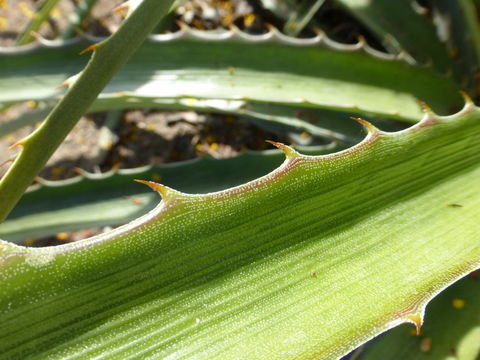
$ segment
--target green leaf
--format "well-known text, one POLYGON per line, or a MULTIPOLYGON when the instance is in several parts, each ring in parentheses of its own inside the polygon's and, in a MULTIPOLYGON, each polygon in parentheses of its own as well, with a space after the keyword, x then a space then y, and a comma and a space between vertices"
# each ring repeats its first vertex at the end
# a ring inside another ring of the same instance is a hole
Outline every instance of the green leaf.
MULTIPOLYGON (((122 169, 101 174, 93 174, 86 172, 78 177, 60 181, 50 181, 44 180, 39 184, 34 186, 27 192, 6 221, 0 224, 0 237, 8 241, 20 243, 29 238, 35 238, 52 235, 64 231, 69 231, 92 227, 122 224, 139 217, 154 208, 158 201, 158 196, 146 187, 135 183, 133 179, 155 179, 159 177, 166 186, 174 186, 181 191, 195 193, 204 193, 221 190, 247 182, 265 174, 281 164, 283 157, 280 151, 270 150, 261 152, 245 152, 235 157, 224 159, 217 159, 206 157, 171 164, 155 165, 132 169, 122 169), (190 174, 195 174, 194 179, 190 174)), ((317 148, 311 153, 320 154, 341 149, 329 145, 317 148)))
POLYGON ((295 36, 299 34, 307 25, 311 20, 317 11, 318 11, 325 1, 326 0, 307 0, 297 4, 295 4, 293 14, 290 15, 284 27, 284 32, 290 35, 295 36))
POLYGON ((422 329, 421 336, 413 336, 409 334, 408 329, 402 326, 387 333, 367 347, 361 360, 391 360, 398 359, 421 360, 425 359, 466 360, 477 360, 480 355, 480 309, 479 305, 480 291, 480 281, 474 276, 468 276, 441 293, 427 308, 425 320, 425 325, 422 329))
POLYGON ((83 0, 76 3, 76 8, 74 12, 70 16, 68 25, 61 35, 61 39, 69 39, 75 36, 78 29, 89 15, 91 10, 97 1, 98 0, 83 0))
MULTIPOLYGON (((278 124, 278 128, 288 129, 288 128, 306 132, 314 136, 325 138, 329 140, 333 138, 340 142, 351 145, 359 142, 363 136, 360 127, 349 118, 360 116, 388 131, 396 131, 406 128, 404 122, 373 116, 367 113, 359 113, 336 111, 314 108, 262 103, 251 103, 244 101, 227 101, 219 99, 201 100, 190 99, 187 103, 177 99, 166 99, 160 102, 154 97, 145 97, 119 96, 115 95, 111 97, 104 97, 91 109, 94 113, 114 109, 142 109, 146 108, 155 109, 207 111, 211 113, 217 113, 237 115, 246 117, 255 122, 261 126, 269 123, 278 124)), ((31 112, 25 113, 16 118, 0 124, 0 138, 22 127, 40 122, 47 113, 53 108, 53 104, 39 103, 36 109, 31 112)))
POLYGON ((368 27, 383 43, 386 48, 395 53, 405 51, 410 55, 418 62, 422 64, 432 63, 433 67, 438 70, 445 73, 452 68, 452 62, 445 46, 440 40, 436 34, 436 30, 432 22, 427 16, 416 11, 414 7, 416 1, 352 0, 336 0, 341 4, 368 27))
POLYGON ((85 358, 101 357, 118 358, 273 359, 330 359, 339 357, 376 335, 405 322, 421 323, 426 303, 448 285, 480 266, 479 217, 480 110, 469 103, 458 115, 440 118, 430 114, 410 129, 395 133, 382 133, 367 124, 370 132, 364 142, 342 152, 318 157, 302 156, 285 147, 287 159, 279 168, 264 177, 224 191, 199 195, 190 195, 151 183, 164 196, 160 205, 144 217, 108 233, 79 242, 51 248, 25 248, 1 241, 0 350, 4 357, 85 358))
POLYGON ((38 32, 45 21, 47 21, 49 17, 52 10, 56 7, 59 0, 44 0, 40 5, 29 23, 26 28, 19 36, 17 40, 18 45, 24 45, 34 41, 35 39, 32 33, 38 32))
MULTIPOLYGON (((0 196, 2 203, 0 210, 0 221, 4 220, 8 215, 45 164, 81 117, 94 102, 106 85, 142 44, 172 4, 174 0, 165 0, 159 3, 155 0, 142 0, 129 3, 129 14, 114 34, 98 43, 88 47, 84 52, 93 51, 91 59, 72 83, 71 87, 41 125, 32 134, 16 143, 22 146, 21 150, 13 161, 7 172, 0 180, 0 196)), ((29 79, 27 87, 31 84, 33 79, 29 79)))
POLYGON ((434 4, 436 10, 435 14, 440 32, 445 35, 445 40, 448 44, 450 53, 458 66, 457 77, 463 88, 468 89, 475 94, 476 77, 480 69, 480 29, 475 6, 472 0, 460 0, 456 1, 439 0, 434 2, 434 4))
MULTIPOLYGON (((448 114, 462 105, 458 90, 452 80, 433 73, 430 69, 410 66, 402 61, 373 56, 360 49, 362 45, 341 45, 325 38, 303 39, 290 38, 280 34, 275 30, 263 35, 250 35, 235 31, 221 31, 206 34, 183 28, 179 33, 153 36, 117 75, 107 87, 94 106, 98 109, 103 101, 109 101, 111 106, 116 97, 132 96, 132 104, 145 98, 161 103, 173 99, 194 107, 197 100, 205 99, 286 104, 308 107, 315 107, 354 112, 370 112, 375 115, 389 117, 414 122, 421 118, 421 109, 416 99, 427 102, 437 113, 448 114)), ((76 54, 89 44, 82 42, 70 45, 51 44, 47 47, 33 47, 5 53, 1 56, 0 79, 0 102, 37 99, 42 100, 49 99, 58 94, 57 86, 81 69, 84 59, 76 54)))

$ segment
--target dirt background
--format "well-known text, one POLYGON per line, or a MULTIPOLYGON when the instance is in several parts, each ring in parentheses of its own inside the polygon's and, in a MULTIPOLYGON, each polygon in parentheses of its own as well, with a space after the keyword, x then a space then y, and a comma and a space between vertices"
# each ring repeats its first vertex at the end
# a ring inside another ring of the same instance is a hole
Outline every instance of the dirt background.
MULTIPOLYGON (((267 132, 243 119, 231 116, 198 113, 191 111, 176 112, 156 111, 146 109, 109 113, 110 120, 106 126, 106 114, 86 114, 79 122, 50 160, 39 176, 53 180, 76 176, 81 168, 90 172, 103 172, 113 168, 130 168, 152 163, 162 163, 189 159, 205 155, 217 158, 230 157, 245 149, 261 150, 272 147, 263 140, 267 139, 288 142, 287 137, 267 132)), ((245 19, 249 18, 249 26, 253 31, 261 25, 259 15, 251 19, 253 8, 245 1, 207 1, 193 0, 180 7, 177 11, 174 20, 166 31, 174 31, 177 27, 174 21, 183 21, 196 28, 209 29, 220 27, 227 27, 234 22, 244 27, 245 19)), ((32 0, 0 0, 0 47, 15 47, 17 37, 27 25, 38 3, 32 0)), ((91 17, 82 25, 82 31, 95 35, 106 36, 115 31, 122 21, 122 16, 117 12, 111 11, 123 0, 98 0, 91 13, 91 17)), ((68 24, 68 19, 74 8, 74 0, 61 0, 51 15, 51 19, 43 25, 40 31, 41 36, 50 39, 56 38, 68 24)), ((31 133, 36 127, 32 126, 18 130, 0 140, 0 176, 5 173, 11 160, 20 149, 6 150, 9 146, 31 133)), ((14 106, 6 112, 0 113, 0 122, 8 121, 25 112, 35 109, 36 103, 27 103, 14 106)))

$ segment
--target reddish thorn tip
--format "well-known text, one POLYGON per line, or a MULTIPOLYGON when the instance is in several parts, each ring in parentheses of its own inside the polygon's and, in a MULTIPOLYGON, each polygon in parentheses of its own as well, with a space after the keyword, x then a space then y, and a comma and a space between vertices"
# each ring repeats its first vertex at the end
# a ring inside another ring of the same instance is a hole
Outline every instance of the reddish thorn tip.
POLYGON ((128 9, 130 6, 131 5, 127 2, 126 2, 122 4, 121 4, 113 9, 112 11, 115 12, 119 13, 123 11, 124 10, 128 9))
POLYGON ((68 81, 66 81, 64 82, 55 88, 55 90, 60 90, 69 86, 69 85, 68 81))
POLYGON ((85 49, 80 52, 79 54, 82 55, 88 52, 92 51, 96 51, 97 47, 98 49, 98 44, 95 44, 91 45, 85 49))
POLYGON ((428 114, 431 115, 433 114, 433 110, 432 109, 428 104, 421 100, 417 99, 418 104, 422 107, 423 111, 428 114))

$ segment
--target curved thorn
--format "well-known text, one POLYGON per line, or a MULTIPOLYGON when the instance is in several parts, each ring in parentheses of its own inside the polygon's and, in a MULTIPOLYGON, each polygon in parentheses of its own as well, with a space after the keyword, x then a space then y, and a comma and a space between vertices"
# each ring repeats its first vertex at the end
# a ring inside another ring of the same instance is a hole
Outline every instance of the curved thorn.
POLYGON ((80 52, 79 55, 82 55, 88 52, 93 51, 93 52, 97 50, 99 46, 99 44, 93 44, 89 46, 85 49, 80 52))
POLYGON ((64 82, 57 87, 56 86, 55 90, 59 90, 66 87, 70 87, 76 82, 79 77, 81 73, 74 75, 65 80, 64 82))
POLYGON ((379 133, 379 131, 374 125, 367 121, 363 119, 356 117, 351 117, 351 119, 359 123, 365 128, 369 135, 370 134, 375 134, 379 133))
POLYGON ((178 193, 176 191, 168 187, 158 183, 152 181, 148 181, 136 179, 133 180, 137 182, 148 186, 153 190, 159 193, 164 201, 168 200, 174 193, 178 193))
POLYGON ((74 167, 73 169, 75 173, 76 173, 82 176, 86 176, 84 175, 88 172, 87 171, 79 167, 74 167))
POLYGON ((130 8, 130 4, 127 0, 127 2, 125 2, 112 9, 112 11, 116 13, 120 13, 120 15, 122 11, 127 10, 130 8))
POLYGON ((407 321, 415 325, 416 329, 416 334, 417 336, 420 335, 423 322, 423 317, 419 314, 414 313, 406 316, 406 321, 407 321))
POLYGON ((421 100, 417 99, 417 103, 421 106, 424 112, 425 113, 430 116, 434 116, 435 115, 433 111, 430 106, 421 100))
POLYGON ((269 32, 273 32, 277 31, 277 29, 273 24, 266 22, 263 25, 266 27, 269 32))
POLYGON ((365 47, 367 43, 366 39, 363 35, 359 34, 357 36, 357 41, 360 48, 361 48, 365 47))
POLYGON ((266 142, 271 144, 284 152, 284 153, 287 158, 288 159, 292 159, 301 156, 300 154, 291 147, 287 145, 277 142, 269 140, 266 140, 266 142))
POLYGON ((7 150, 11 150, 19 146, 23 146, 25 144, 25 140, 23 139, 21 140, 20 140, 15 143, 7 148, 7 150))
POLYGON ((459 92, 462 97, 463 98, 466 105, 474 105, 474 103, 472 99, 468 93, 464 91, 460 90, 459 92))
POLYGON ((320 28, 316 26, 312 27, 313 32, 318 36, 321 37, 325 36, 324 35, 324 31, 320 28))

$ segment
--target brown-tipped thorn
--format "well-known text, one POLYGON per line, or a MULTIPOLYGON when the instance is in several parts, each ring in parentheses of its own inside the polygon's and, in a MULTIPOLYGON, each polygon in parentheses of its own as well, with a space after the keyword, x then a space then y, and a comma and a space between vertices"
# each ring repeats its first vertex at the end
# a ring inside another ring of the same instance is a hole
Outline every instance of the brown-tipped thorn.
POLYGON ((423 322, 422 316, 418 314, 411 314, 406 316, 406 320, 411 323, 415 325, 416 329, 416 334, 418 337, 421 333, 421 329, 423 322))
POLYGON ((163 199, 167 199, 168 195, 172 193, 172 189, 169 188, 165 186, 152 181, 149 181, 134 179, 134 181, 148 186, 155 191, 157 191, 161 195, 163 199))
POLYGON ((467 105, 472 105, 474 103, 472 99, 468 93, 464 91, 459 91, 460 94, 464 100, 467 105))
POLYGON ((18 141, 12 145, 7 148, 7 150, 11 150, 19 146, 23 146, 25 144, 25 140, 20 140, 18 141))
POLYGON ((180 29, 185 31, 190 29, 189 24, 188 26, 185 22, 178 20, 176 20, 175 23, 180 29))
POLYGON ((123 3, 116 7, 112 10, 113 12, 120 13, 125 10, 128 10, 130 7, 130 5, 128 1, 124 3, 123 3))
POLYGON ((73 169, 75 172, 76 173, 83 176, 84 175, 87 173, 85 170, 79 167, 74 167, 74 169, 73 169))
POLYGON ((366 39, 363 35, 359 34, 358 33, 357 38, 358 44, 363 48, 367 43, 366 39))
POLYGON ((420 105, 425 113, 429 115, 434 115, 434 113, 430 106, 423 101, 418 99, 417 100, 418 104, 420 105))
POLYGON ((278 29, 273 25, 273 24, 265 22, 265 23, 262 24, 270 31, 274 31, 278 29))
POLYGON ((374 134, 379 132, 379 131, 374 125, 367 121, 363 119, 356 117, 351 117, 352 120, 356 121, 362 125, 366 129, 369 134, 374 134))
POLYGON ((93 44, 89 46, 85 49, 80 52, 79 55, 82 55, 88 52, 92 51, 96 51, 98 47, 98 44, 93 44))
POLYGON ((291 147, 287 145, 277 142, 269 140, 266 140, 266 142, 271 144, 284 152, 285 156, 289 159, 292 159, 300 156, 301 155, 297 152, 291 147))
POLYGON ((312 29, 313 31, 316 35, 322 37, 320 36, 324 36, 324 32, 321 28, 314 26, 312 29))
POLYGON ((67 80, 65 81, 55 88, 55 90, 60 90, 69 86, 70 86, 70 82, 67 80))
POLYGON ((239 31, 238 27, 233 23, 232 23, 228 25, 228 29, 232 32, 235 32, 239 31))

